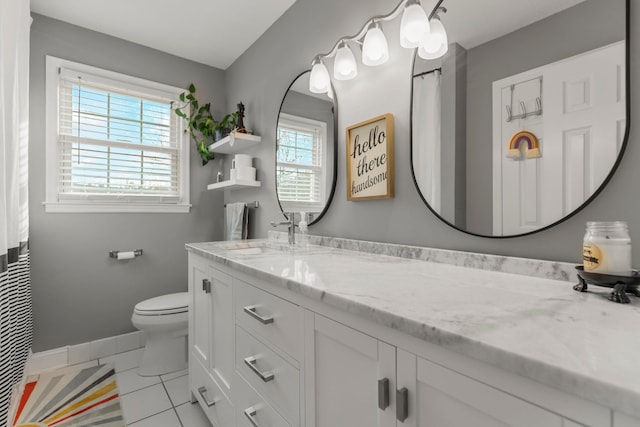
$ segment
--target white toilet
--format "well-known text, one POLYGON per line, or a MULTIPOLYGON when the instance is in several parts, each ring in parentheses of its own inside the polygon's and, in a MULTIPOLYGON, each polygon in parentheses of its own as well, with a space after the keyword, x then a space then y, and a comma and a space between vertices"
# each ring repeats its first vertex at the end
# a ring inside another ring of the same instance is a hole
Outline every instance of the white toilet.
POLYGON ((189 296, 187 292, 170 294, 148 299, 136 304, 131 320, 134 327, 145 332, 146 342, 138 372, 142 376, 154 376, 187 369, 187 341, 189 296))

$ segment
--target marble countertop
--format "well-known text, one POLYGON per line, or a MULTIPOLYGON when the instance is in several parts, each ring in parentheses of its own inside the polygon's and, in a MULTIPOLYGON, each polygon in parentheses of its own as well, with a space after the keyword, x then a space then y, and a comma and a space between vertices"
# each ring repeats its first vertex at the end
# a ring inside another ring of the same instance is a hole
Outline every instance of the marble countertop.
POLYGON ((497 262, 489 269, 467 267, 463 258, 472 254, 450 252, 449 257, 457 262, 436 262, 314 245, 293 250, 267 239, 233 242, 212 242, 187 244, 188 250, 245 273, 410 335, 614 409, 640 418, 640 298, 631 296, 631 304, 616 304, 607 300, 610 289, 589 287, 590 292, 579 293, 571 289, 576 280, 568 281, 566 264, 560 280, 497 271, 506 261, 497 262))

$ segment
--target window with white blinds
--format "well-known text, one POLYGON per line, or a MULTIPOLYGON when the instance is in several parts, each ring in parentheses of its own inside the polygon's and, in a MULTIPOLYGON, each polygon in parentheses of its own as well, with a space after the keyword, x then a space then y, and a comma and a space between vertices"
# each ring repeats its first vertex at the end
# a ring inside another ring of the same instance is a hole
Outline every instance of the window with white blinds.
POLYGON ((323 147, 326 140, 326 123, 286 114, 281 114, 278 124, 277 138, 278 142, 276 171, 277 175, 277 188, 278 198, 282 207, 286 211, 299 211, 312 212, 321 211, 324 204, 324 167, 325 161, 323 147))
MULTIPOLYGON (((172 107, 182 90, 98 69, 48 57, 58 63, 47 64, 47 72, 55 73, 56 97, 56 117, 47 115, 56 122, 55 143, 56 183, 55 200, 47 200, 48 204, 103 206, 105 211, 183 211, 188 202, 188 150, 184 150, 182 120, 174 112, 172 107), (182 206, 176 210, 167 206, 182 206), (149 207, 140 209, 144 204, 149 207)), ((48 158, 49 164, 55 162, 48 158)))

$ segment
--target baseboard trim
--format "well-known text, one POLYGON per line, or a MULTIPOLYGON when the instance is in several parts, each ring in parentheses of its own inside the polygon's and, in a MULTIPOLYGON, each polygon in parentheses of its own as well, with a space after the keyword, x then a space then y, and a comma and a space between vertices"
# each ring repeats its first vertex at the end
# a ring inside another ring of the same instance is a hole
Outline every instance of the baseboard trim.
POLYGON ((129 333, 115 336, 92 341, 88 342, 34 353, 31 350, 25 368, 25 376, 36 373, 73 365, 92 361, 116 354, 137 349, 144 346, 144 335, 142 331, 137 331, 129 333))

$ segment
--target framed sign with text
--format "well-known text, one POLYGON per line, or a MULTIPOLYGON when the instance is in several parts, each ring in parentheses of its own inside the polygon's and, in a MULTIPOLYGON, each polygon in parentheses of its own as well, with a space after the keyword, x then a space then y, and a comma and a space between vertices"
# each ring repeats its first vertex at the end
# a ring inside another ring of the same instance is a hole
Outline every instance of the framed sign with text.
POLYGON ((394 132, 393 115, 388 113, 346 128, 347 168, 347 200, 366 200, 394 198, 394 154, 393 136, 394 132))

